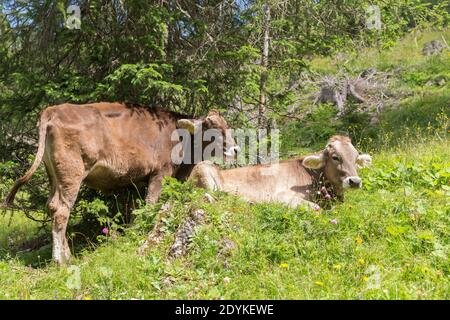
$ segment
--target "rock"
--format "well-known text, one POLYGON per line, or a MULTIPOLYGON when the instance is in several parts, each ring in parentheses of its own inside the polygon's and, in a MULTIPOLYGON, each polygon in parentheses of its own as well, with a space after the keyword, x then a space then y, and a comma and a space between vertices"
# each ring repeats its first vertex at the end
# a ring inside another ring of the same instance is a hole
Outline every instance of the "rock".
POLYGON ((361 73, 360 77, 366 79, 366 78, 370 78, 372 76, 376 74, 377 70, 375 67, 370 67, 372 68, 369 68, 365 70, 361 73))
POLYGON ((446 84, 446 80, 445 77, 438 77, 440 78, 436 79, 436 84, 439 86, 444 86, 446 84))
POLYGON ((218 257, 224 256, 228 256, 232 250, 233 250, 236 248, 236 244, 232 241, 230 239, 226 239, 226 238, 222 240, 219 252, 218 253, 218 257))
POLYGON ((164 225, 163 219, 164 219, 170 209, 170 205, 167 201, 161 208, 158 213, 158 219, 153 229, 149 234, 148 237, 144 243, 138 250, 138 254, 141 255, 145 255, 145 254, 149 247, 154 246, 161 242, 164 236, 162 229, 164 225))
POLYGON ((194 232, 196 227, 204 222, 205 218, 205 213, 203 209, 198 209, 193 212, 190 215, 179 227, 176 233, 174 242, 171 247, 169 251, 169 256, 172 258, 177 258, 182 256, 186 254, 188 250, 188 246, 190 241, 190 238, 194 232))
POLYGON ((446 78, 443 76, 439 76, 426 82, 425 86, 437 86, 441 87, 445 85, 446 83, 446 78))
POLYGON ((425 43, 424 48, 423 46, 422 54, 426 56, 430 56, 435 55, 440 53, 444 50, 445 46, 441 41, 438 40, 435 40, 425 43))

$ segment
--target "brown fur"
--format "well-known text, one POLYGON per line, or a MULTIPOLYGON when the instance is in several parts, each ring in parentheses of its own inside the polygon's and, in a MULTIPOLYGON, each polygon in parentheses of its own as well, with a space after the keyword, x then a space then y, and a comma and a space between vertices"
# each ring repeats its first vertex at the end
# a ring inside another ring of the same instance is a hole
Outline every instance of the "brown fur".
POLYGON ((332 136, 328 141, 329 143, 337 141, 340 141, 346 143, 351 143, 351 138, 347 136, 335 135, 336 136, 332 136))

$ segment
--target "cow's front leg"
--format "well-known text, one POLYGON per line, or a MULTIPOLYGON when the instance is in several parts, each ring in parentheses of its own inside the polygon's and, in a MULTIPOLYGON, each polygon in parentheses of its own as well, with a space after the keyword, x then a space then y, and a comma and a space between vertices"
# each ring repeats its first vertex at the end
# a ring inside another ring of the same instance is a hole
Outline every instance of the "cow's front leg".
POLYGON ((172 176, 173 170, 174 169, 170 166, 162 169, 158 171, 150 177, 149 182, 147 194, 145 201, 146 201, 146 204, 155 204, 159 199, 161 193, 162 185, 162 179, 166 176, 172 176))
POLYGON ((296 197, 287 204, 291 207, 295 208, 301 206, 309 207, 314 210, 320 210, 321 208, 319 205, 313 202, 304 199, 302 198, 296 197))
POLYGON ((289 192, 287 193, 277 194, 275 198, 281 200, 281 202, 287 205, 292 208, 296 208, 300 206, 304 206, 312 208, 314 210, 320 210, 320 206, 316 204, 301 197, 299 197, 297 193, 293 193, 289 192))

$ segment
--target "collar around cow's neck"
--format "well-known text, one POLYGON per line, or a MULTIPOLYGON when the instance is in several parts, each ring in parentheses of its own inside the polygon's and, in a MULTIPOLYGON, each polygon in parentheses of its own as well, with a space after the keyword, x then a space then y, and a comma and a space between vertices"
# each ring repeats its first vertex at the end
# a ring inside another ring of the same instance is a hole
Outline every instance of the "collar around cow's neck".
POLYGON ((323 170, 315 170, 309 169, 314 176, 313 183, 312 187, 313 197, 312 201, 319 204, 322 207, 329 207, 333 200, 337 200, 342 201, 343 197, 342 193, 338 193, 332 184, 326 178, 325 174, 323 170))

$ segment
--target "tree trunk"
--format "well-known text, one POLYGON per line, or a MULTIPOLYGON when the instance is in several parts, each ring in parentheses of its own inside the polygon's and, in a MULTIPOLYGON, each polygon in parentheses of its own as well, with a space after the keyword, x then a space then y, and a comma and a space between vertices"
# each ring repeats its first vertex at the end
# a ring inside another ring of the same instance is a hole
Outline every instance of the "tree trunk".
MULTIPOLYGON (((265 114, 267 98, 266 95, 266 88, 268 76, 268 62, 270 39, 270 6, 266 3, 263 8, 264 10, 264 15, 263 30, 264 34, 262 43, 261 58, 261 69, 262 69, 260 77, 260 93, 258 111, 258 129, 262 129, 266 127, 266 123, 265 114)), ((260 163, 259 150, 259 134, 257 135, 258 139, 258 146, 257 153, 258 151, 257 163, 260 163)))

